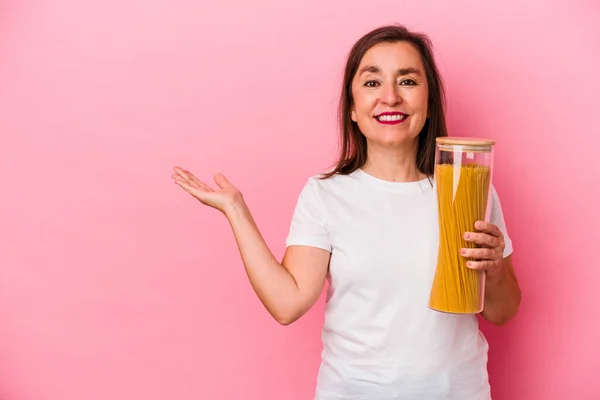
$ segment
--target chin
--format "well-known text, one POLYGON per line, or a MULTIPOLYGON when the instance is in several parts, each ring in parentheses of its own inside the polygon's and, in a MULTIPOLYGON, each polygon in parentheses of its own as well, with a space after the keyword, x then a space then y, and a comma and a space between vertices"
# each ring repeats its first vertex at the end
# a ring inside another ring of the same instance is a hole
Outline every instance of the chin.
POLYGON ((418 139, 418 135, 410 135, 406 134, 400 135, 396 134, 394 135, 383 135, 375 137, 367 138, 368 142, 379 145, 393 147, 403 147, 408 144, 412 144, 418 139))

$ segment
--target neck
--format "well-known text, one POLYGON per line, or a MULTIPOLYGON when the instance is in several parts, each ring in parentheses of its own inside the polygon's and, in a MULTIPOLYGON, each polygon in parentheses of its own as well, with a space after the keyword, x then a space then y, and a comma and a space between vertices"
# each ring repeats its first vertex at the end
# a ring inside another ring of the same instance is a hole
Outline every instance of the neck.
POLYGON ((402 147, 387 148, 369 143, 367 146, 367 159, 365 164, 362 169, 367 173, 380 179, 393 182, 412 182, 424 179, 428 177, 417 169, 416 158, 419 141, 415 141, 402 147))

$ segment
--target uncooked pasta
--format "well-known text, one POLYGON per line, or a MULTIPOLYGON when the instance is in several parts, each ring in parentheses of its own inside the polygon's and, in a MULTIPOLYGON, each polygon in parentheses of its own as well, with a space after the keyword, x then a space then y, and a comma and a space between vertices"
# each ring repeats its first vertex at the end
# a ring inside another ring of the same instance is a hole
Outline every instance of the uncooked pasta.
POLYGON ((460 254, 461 248, 474 248, 476 245, 464 239, 464 232, 473 231, 476 220, 485 220, 491 175, 490 167, 478 164, 465 164, 441 163, 436 165, 436 190, 438 206, 440 237, 436 270, 430 294, 429 307, 436 310, 452 313, 476 313, 481 311, 483 306, 484 273, 467 267, 466 263, 470 260, 460 254))

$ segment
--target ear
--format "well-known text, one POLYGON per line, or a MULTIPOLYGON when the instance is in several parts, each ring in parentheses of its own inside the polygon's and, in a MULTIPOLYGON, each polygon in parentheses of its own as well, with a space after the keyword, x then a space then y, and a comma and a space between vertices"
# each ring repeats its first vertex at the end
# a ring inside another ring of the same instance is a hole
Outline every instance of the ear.
POLYGON ((351 112, 351 119, 355 122, 357 122, 357 118, 356 113, 354 109, 354 107, 352 107, 351 112))

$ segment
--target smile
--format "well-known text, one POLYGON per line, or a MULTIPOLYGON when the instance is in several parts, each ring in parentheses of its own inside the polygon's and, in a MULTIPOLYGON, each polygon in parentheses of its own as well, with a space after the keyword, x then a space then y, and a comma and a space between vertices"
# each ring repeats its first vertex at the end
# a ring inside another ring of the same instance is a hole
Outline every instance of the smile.
POLYGON ((385 112, 375 117, 377 121, 383 124, 398 124, 404 122, 408 117, 408 115, 403 113, 397 112, 385 112))

